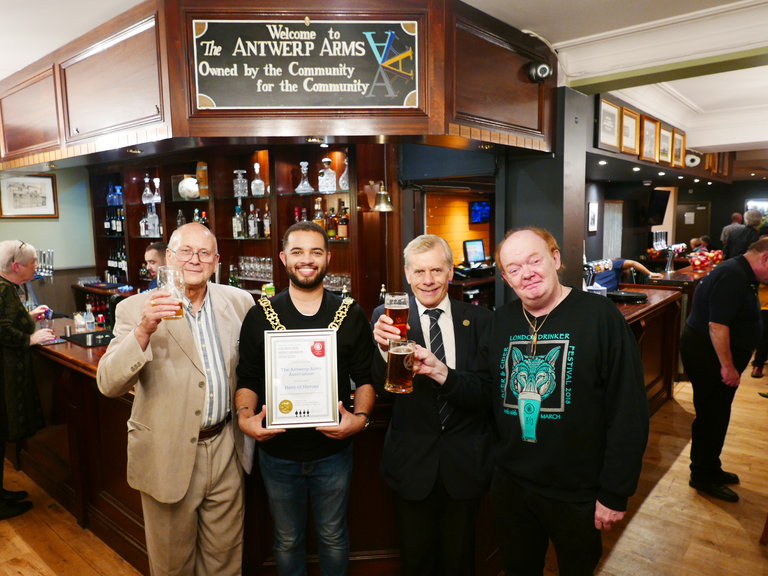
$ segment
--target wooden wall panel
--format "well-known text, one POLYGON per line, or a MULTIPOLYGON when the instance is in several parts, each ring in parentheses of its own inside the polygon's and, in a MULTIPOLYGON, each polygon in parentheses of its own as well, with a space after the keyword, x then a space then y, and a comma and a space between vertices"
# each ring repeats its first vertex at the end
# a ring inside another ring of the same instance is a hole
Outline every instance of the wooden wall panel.
POLYGON ((62 79, 64 92, 66 133, 67 140, 73 140, 131 126, 162 121, 162 97, 160 85, 158 42, 153 18, 91 47, 82 54, 62 64, 62 79))
POLYGON ((3 157, 36 151, 58 145, 59 141, 56 96, 53 69, 51 68, 13 89, 0 99, 0 115, 2 119, 2 153, 3 157))

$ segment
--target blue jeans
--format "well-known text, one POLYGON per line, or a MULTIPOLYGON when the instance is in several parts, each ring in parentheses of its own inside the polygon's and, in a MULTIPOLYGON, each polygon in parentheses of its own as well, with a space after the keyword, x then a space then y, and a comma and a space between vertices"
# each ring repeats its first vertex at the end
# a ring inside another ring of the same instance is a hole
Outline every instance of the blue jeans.
POLYGON ((322 576, 346 576, 349 551, 349 542, 347 522, 347 508, 352 467, 352 445, 338 453, 318 460, 305 462, 275 458, 259 450, 260 471, 267 493, 275 530, 274 537, 274 553, 279 576, 303 576, 307 574, 306 563, 306 532, 307 504, 311 505, 315 528, 318 536, 318 553, 322 576))

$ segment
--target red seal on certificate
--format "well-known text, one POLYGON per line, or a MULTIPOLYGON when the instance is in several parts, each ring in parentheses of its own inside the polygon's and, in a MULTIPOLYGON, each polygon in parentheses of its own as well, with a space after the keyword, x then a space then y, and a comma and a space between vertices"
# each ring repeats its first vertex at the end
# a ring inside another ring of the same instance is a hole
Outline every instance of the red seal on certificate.
POLYGON ((325 357, 325 343, 322 341, 317 341, 313 343, 311 348, 313 355, 317 357, 325 357))

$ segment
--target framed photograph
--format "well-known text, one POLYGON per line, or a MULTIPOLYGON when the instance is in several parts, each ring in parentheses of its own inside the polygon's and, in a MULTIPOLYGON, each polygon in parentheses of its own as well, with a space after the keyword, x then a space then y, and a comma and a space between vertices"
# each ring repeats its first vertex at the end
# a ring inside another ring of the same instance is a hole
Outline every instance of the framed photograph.
POLYGON ((640 122, 640 159, 652 162, 658 162, 659 144, 659 121, 649 116, 641 115, 640 122))
POLYGON ((588 202, 588 232, 596 232, 598 229, 598 202, 588 202))
POLYGON ((620 152, 620 143, 619 139, 620 135, 621 108, 617 105, 602 99, 600 100, 599 119, 598 148, 616 152, 620 152))
POLYGON ((672 128, 665 126, 660 126, 659 131, 659 146, 658 161, 672 164, 672 159, 673 132, 672 128))
POLYGON ((305 428, 339 424, 338 397, 337 350, 336 331, 332 329, 312 330, 274 330, 265 332, 265 401, 267 409, 266 428, 305 428))
POLYGON ((677 167, 684 167, 686 164, 686 138, 685 134, 677 129, 673 129, 672 158, 672 166, 677 167))
POLYGON ((640 115, 636 112, 626 108, 622 108, 621 148, 621 152, 634 155, 639 155, 639 135, 640 115))
POLYGON ((0 180, 0 218, 58 218, 58 206, 57 201, 56 178, 53 174, 14 177, 0 180))

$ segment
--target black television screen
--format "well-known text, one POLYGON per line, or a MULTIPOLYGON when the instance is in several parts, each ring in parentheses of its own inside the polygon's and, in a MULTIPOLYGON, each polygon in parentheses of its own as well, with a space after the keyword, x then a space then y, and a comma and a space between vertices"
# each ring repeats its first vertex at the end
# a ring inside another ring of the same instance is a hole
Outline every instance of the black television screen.
POLYGON ((491 215, 491 205, 490 201, 473 201, 469 203, 469 220, 470 224, 490 223, 491 215))
POLYGON ((484 262, 486 258, 484 248, 484 244, 482 239, 476 239, 472 240, 464 240, 463 245, 465 260, 469 265, 484 262))
POLYGON ((670 190, 655 189, 651 191, 648 206, 648 224, 652 226, 655 225, 660 225, 663 223, 670 194, 670 190))

